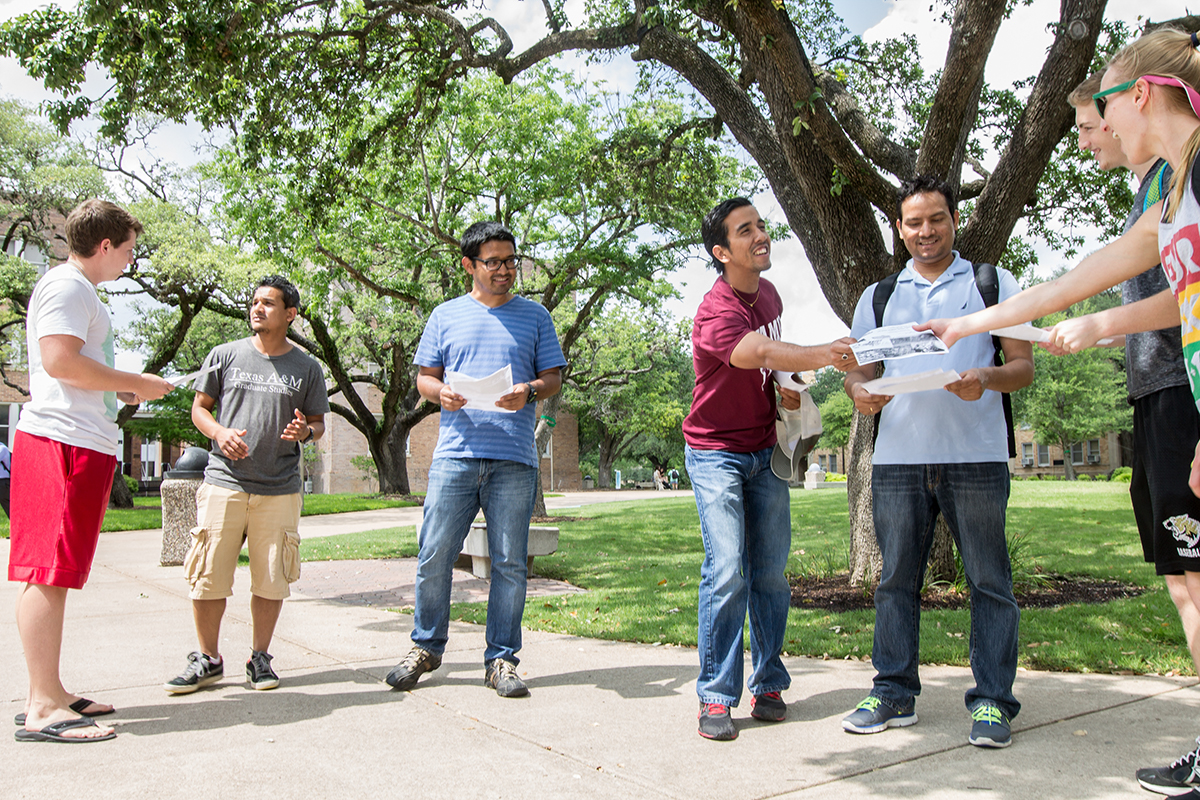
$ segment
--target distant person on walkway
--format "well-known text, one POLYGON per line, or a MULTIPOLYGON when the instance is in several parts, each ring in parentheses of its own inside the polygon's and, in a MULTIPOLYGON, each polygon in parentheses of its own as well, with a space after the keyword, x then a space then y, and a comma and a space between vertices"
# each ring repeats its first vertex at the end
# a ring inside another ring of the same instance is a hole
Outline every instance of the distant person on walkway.
POLYGON ((679 474, 677 469, 672 468, 668 474, 671 490, 677 490, 679 486, 679 474))
POLYGON ((549 313, 543 306, 511 292, 522 258, 516 254, 514 235, 500 223, 485 221, 470 225, 461 238, 462 266, 473 282, 470 292, 433 309, 413 361, 419 366, 418 389, 423 398, 441 407, 439 436, 430 467, 421 529, 411 650, 388 674, 385 681, 396 690, 411 691, 422 674, 438 669, 448 640, 452 570, 475 516, 482 508, 487 525, 487 544, 492 567, 487 612, 484 684, 506 698, 529 694, 517 671, 526 588, 528 531, 535 498, 538 473, 534 437, 536 400, 557 394, 561 387, 561 369, 566 363, 549 313), (469 404, 444 381, 450 372, 481 379, 509 366, 514 388, 487 408, 469 404))
POLYGON ((6 517, 11 517, 10 506, 11 453, 6 444, 0 442, 0 508, 2 508, 6 517))
MULTIPOLYGON (((748 199, 734 198, 720 203, 705 216, 701 230, 705 248, 718 275, 695 314, 692 338, 696 380, 691 411, 683 423, 686 466, 697 503, 705 553, 699 588, 699 734, 708 739, 731 740, 739 735, 729 711, 739 703, 743 688, 743 628, 749 612, 752 670, 747 685, 753 696, 751 715, 760 720, 782 721, 788 711, 780 693, 791 685, 781 655, 791 592, 784 572, 791 542, 790 497, 787 482, 773 474, 770 463, 776 439, 776 389, 771 370, 795 372, 833 365, 844 371, 856 365, 847 338, 819 346, 800 346, 779 341, 783 306, 774 286, 760 275, 771 267, 771 241, 764 222, 748 199)), ((799 408, 800 394, 784 389, 783 407, 799 408)))
MULTIPOLYGON (((1200 502, 1186 482, 1200 435, 1200 416, 1190 390, 1178 324, 1166 329, 1125 335, 1126 367, 1129 399, 1134 408, 1132 477, 1129 492, 1146 562, 1155 564, 1157 574, 1163 576, 1180 618, 1193 662, 1200 674, 1200 610, 1188 591, 1186 573, 1200 573, 1200 557, 1188 541, 1200 527, 1200 502)), ((1115 136, 1096 109, 1092 96, 1101 91, 1102 71, 1082 82, 1068 98, 1075 111, 1079 147, 1092 153, 1101 171, 1125 167, 1136 175, 1140 184, 1124 226, 1126 232, 1167 193, 1174 172, 1164 159, 1156 158, 1132 165, 1115 136)), ((1136 775, 1142 787, 1162 793, 1179 793, 1200 785, 1200 746, 1166 767, 1140 769, 1136 775)), ((1170 288, 1160 264, 1122 283, 1123 305, 1148 299, 1170 288)), ((1091 316, 1093 324, 1104 325, 1105 312, 1091 316)), ((1061 355, 1059 348, 1048 348, 1061 355)))
POLYGON ((220 629, 243 540, 249 553, 252 631, 251 655, 245 666, 248 684, 256 690, 271 690, 280 684, 268 651, 289 585, 300 577, 298 526, 301 508, 301 444, 321 439, 329 406, 320 363, 288 341, 287 332, 298 311, 300 297, 296 287, 280 275, 260 279, 248 308, 251 337, 216 346, 205 359, 204 368, 216 367, 196 378, 192 414, 193 423, 212 443, 204 480, 197 494, 197 525, 185 563, 199 650, 190 654, 184 672, 162 685, 171 694, 186 694, 218 682, 225 672, 220 649, 220 629))
MULTIPOLYGON (((1005 528, 1009 483, 1009 438, 1001 394, 1028 386, 1034 375, 1030 342, 1000 338, 1005 363, 996 367, 993 338, 979 334, 944 354, 885 360, 885 377, 911 375, 938 368, 955 369, 962 377, 941 390, 887 396, 872 394, 862 385, 875 377, 875 363, 857 368, 846 376, 844 388, 862 415, 880 414, 871 481, 874 527, 883 562, 875 597, 876 616, 872 662, 877 671, 872 692, 841 722, 848 733, 868 734, 917 723, 914 698, 920 693, 919 664, 920 593, 939 511, 947 522, 962 558, 971 598, 970 662, 977 685, 965 694, 972 721, 969 743, 983 747, 1007 747, 1011 742, 1010 721, 1021 708, 1012 691, 1017 665, 1019 609, 1014 597, 1005 528)), ((912 258, 896 279, 882 317, 885 326, 919 323, 950 310, 962 314, 985 308, 983 272, 1002 300, 1020 291, 1015 279, 1006 270, 973 265, 953 250, 958 216, 953 188, 933 177, 919 176, 900 184, 896 228, 912 258)), ((861 337, 876 327, 875 283, 863 292, 855 311, 851 335, 861 337)))
POLYGON ((653 474, 653 478, 656 490, 661 491, 666 489, 663 471, 660 467, 655 467, 653 474))
POLYGON ((24 405, 16 430, 12 457, 9 580, 25 583, 17 602, 17 622, 29 675, 29 692, 24 714, 18 715, 17 741, 99 741, 116 737, 113 728, 96 724, 92 717, 113 713, 113 707, 68 693, 61 684, 59 669, 67 589, 82 589, 90 572, 115 472, 118 434, 117 399, 130 405, 161 397, 174 388, 171 383, 154 375, 114 370, 113 333, 109 316, 95 289, 98 284, 118 279, 134 258, 133 251, 143 225, 125 210, 107 201, 87 200, 71 212, 65 224, 70 254, 67 262, 51 269, 37 282, 28 305, 26 323, 31 399, 24 405))

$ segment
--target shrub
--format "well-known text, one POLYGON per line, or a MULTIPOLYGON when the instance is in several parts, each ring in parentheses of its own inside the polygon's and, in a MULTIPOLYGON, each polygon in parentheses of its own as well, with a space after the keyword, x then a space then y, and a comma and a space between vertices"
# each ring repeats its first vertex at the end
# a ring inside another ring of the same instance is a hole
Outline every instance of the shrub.
POLYGON ((1132 471, 1131 467, 1119 467, 1112 472, 1111 481, 1115 482, 1128 483, 1131 481, 1132 471))
POLYGON ((136 494, 139 490, 139 481, 128 475, 121 475, 131 494, 136 494))
POLYGON ((827 473, 825 479, 826 482, 846 482, 847 478, 846 474, 832 473, 827 473))
POLYGON ((1092 476, 1088 474, 1076 474, 1076 480, 1081 481, 1087 481, 1089 482, 1093 480, 1092 476))

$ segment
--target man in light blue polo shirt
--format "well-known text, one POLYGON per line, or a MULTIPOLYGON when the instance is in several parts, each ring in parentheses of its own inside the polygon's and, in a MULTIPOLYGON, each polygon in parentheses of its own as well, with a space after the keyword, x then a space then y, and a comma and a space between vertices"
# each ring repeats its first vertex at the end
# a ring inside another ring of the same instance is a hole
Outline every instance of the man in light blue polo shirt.
POLYGON ((417 388, 423 398, 441 406, 439 436, 429 472, 415 586, 413 648, 385 679, 395 690, 410 691, 422 674, 439 668, 448 639, 452 569, 476 515, 482 507, 487 524, 488 550, 492 565, 487 613, 484 684, 505 698, 528 695, 528 689, 516 672, 526 588, 528 530, 534 503, 538 473, 534 437, 536 400, 557 394, 561 387, 561 369, 566 363, 549 313, 542 305, 511 293, 520 263, 513 234, 499 223, 484 221, 467 228, 461 240, 462 267, 472 278, 472 291, 433 309, 413 361, 419 366, 417 388), (510 365, 513 390, 481 408, 450 388, 450 371, 475 379, 487 377, 510 365))
MULTIPOLYGON (((1005 533, 1005 512, 1009 493, 1008 440, 1001 395, 1027 386, 1034 378, 1031 343, 1001 338, 1004 366, 995 366, 993 339, 984 333, 959 341, 948 353, 884 361, 886 378, 941 368, 955 370, 963 377, 940 390, 890 396, 871 395, 861 384, 874 378, 875 363, 848 372, 844 386, 860 414, 880 414, 872 474, 873 519, 882 557, 880 581, 875 594, 876 619, 872 659, 877 672, 871 694, 842 722, 846 731, 865 734, 917 723, 914 702, 918 693, 920 592, 939 510, 946 519, 959 550, 970 590, 972 619, 970 660, 976 684, 964 698, 973 720, 969 743, 984 747, 1004 747, 1011 743, 1010 722, 1021 706, 1011 692, 1016 670, 1019 609, 1014 598, 1005 533)), ((898 276, 882 320, 885 326, 960 316, 985 308, 972 265, 952 249, 958 217, 953 189, 935 178, 919 176, 900 185, 897 228, 912 258, 898 276)), ((875 327, 874 284, 864 292, 856 308, 851 334, 856 340, 875 327)), ((1020 291, 1010 272, 997 268, 1000 301, 1020 291)))

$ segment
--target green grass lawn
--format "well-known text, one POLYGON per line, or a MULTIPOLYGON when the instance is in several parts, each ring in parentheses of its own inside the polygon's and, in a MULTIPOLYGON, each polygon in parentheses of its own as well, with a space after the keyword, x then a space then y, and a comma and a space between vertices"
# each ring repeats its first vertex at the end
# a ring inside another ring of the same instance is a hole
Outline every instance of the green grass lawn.
MULTIPOLYGON (((302 516, 413 506, 416 502, 373 495, 349 494, 335 494, 323 495, 305 495, 302 516)), ((134 509, 110 509, 106 512, 101 531, 145 530, 161 527, 161 497, 134 497, 134 509)), ((0 510, 0 536, 7 538, 9 534, 9 520, 0 510)))
MULTIPOLYGON (((1009 509, 1009 532, 1024 535, 1026 557, 1049 572, 1118 579, 1150 588, 1140 597, 1101 604, 1022 610, 1020 664, 1029 668, 1078 671, 1193 674, 1179 620, 1161 579, 1143 561, 1125 483, 1014 482, 1009 509)), ((560 523, 561 535, 558 553, 534 560, 534 572, 592 590, 586 595, 530 599, 525 609, 526 628, 610 639, 692 645, 696 643, 697 587, 703 553, 694 501, 687 497, 595 505, 563 512, 585 520, 560 523)), ((848 547, 846 493, 796 491, 792 493, 793 541, 789 572, 823 576, 846 569, 848 547)), ((791 609, 785 644, 788 654, 835 658, 861 658, 871 653, 874 611, 833 613, 822 610, 791 609)), ((304 560, 414 556, 418 548, 412 527, 306 540, 302 546, 304 560)), ((968 665, 969 610, 929 610, 922 615, 921 646, 922 662, 968 665)), ((461 620, 484 623, 485 604, 457 604, 452 613, 461 620)))

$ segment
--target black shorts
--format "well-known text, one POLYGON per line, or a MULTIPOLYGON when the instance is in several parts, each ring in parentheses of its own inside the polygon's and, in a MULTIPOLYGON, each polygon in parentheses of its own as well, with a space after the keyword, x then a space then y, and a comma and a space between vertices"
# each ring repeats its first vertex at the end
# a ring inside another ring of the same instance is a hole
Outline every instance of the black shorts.
POLYGON ((1180 574, 1186 571, 1200 572, 1200 499, 1195 496, 1187 483, 1197 442, 1200 438, 1200 415, 1189 388, 1184 386, 1164 389, 1134 401, 1133 435, 1134 449, 1130 494, 1146 562, 1154 563, 1158 575, 1180 574))

